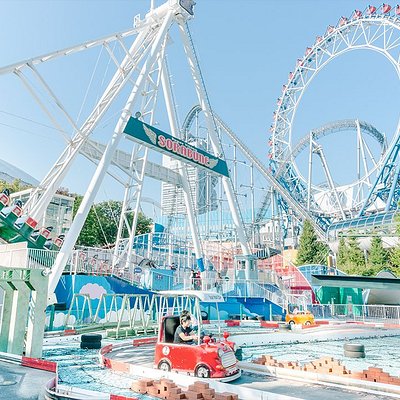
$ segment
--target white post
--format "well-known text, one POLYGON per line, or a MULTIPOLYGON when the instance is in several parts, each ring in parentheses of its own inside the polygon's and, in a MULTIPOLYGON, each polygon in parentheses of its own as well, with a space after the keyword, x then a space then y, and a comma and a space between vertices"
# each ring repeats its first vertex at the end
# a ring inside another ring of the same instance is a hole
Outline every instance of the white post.
POLYGON ((254 181, 254 165, 255 164, 251 163, 250 168, 250 178, 251 198, 251 229, 252 245, 254 249, 256 247, 255 232, 255 208, 254 181))
POLYGON ((310 133, 309 149, 309 153, 308 172, 308 176, 307 205, 307 211, 310 211, 311 203, 312 176, 312 164, 313 144, 313 132, 310 133))
POLYGON ((362 310, 363 322, 365 322, 366 307, 364 303, 362 306, 362 310))
MULTIPOLYGON (((196 55, 195 54, 183 23, 179 21, 179 26, 184 47, 191 71, 200 105, 205 115, 209 135, 211 140, 211 144, 215 155, 222 156, 223 154, 222 148, 216 133, 211 109, 208 100, 201 74, 198 68, 196 55)), ((251 255, 251 250, 247 241, 235 195, 230 178, 224 176, 222 180, 232 217, 240 244, 244 255, 251 255)), ((246 269, 246 277, 250 277, 250 268, 249 265, 246 269)))
POLYGON ((148 239, 147 242, 147 258, 150 259, 155 257, 152 256, 153 238, 153 232, 152 234, 151 232, 147 234, 148 239))
MULTIPOLYGON (((125 225, 126 226, 124 218, 120 218, 119 223, 115 244, 112 261, 112 270, 114 271, 115 266, 119 263, 121 255, 121 246, 122 236, 124 229, 125 225)), ((126 209, 125 208, 128 201, 129 193, 128 187, 126 187, 124 193, 124 197, 121 210, 121 216, 125 214, 126 209)), ((127 185, 131 184, 129 182, 127 185)))
MULTIPOLYGON (((193 204, 191 195, 186 166, 183 162, 178 161, 179 174, 182 176, 182 186, 185 204, 187 212, 188 220, 198 265, 200 272, 204 272, 204 264, 202 251, 200 242, 197 222, 193 208, 193 204)), ((171 90, 171 85, 167 71, 165 60, 162 60, 162 65, 160 65, 161 73, 161 80, 166 106, 172 136, 179 137, 179 132, 171 90)))
POLYGON ((70 230, 67 235, 53 267, 51 273, 49 280, 49 296, 53 293, 70 254, 74 246, 85 221, 88 213, 111 161, 114 153, 122 136, 125 127, 138 96, 141 95, 141 90, 152 68, 158 54, 160 47, 163 42, 171 23, 173 14, 170 10, 166 16, 152 45, 148 58, 143 66, 135 85, 129 97, 125 107, 118 122, 114 133, 111 140, 107 146, 80 206, 70 230))

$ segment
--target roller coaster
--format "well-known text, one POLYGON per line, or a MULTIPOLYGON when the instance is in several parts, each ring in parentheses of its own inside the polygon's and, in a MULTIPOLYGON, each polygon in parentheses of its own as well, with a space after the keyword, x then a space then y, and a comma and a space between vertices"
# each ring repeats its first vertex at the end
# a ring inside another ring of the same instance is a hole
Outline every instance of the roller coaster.
MULTIPOLYGON (((399 142, 399 129, 395 131, 391 142, 387 147, 384 138, 376 129, 359 122, 355 120, 358 142, 357 163, 357 181, 340 188, 336 188, 326 166, 321 146, 315 143, 325 132, 332 132, 345 126, 349 122, 340 122, 315 130, 295 144, 293 132, 293 125, 297 109, 306 90, 318 73, 337 57, 354 50, 364 50, 375 51, 387 58, 399 75, 399 6, 394 8, 384 3, 381 7, 368 6, 364 11, 356 10, 348 17, 341 17, 335 26, 329 25, 324 34, 316 38, 315 43, 307 48, 303 58, 298 59, 294 69, 289 75, 288 81, 282 88, 282 93, 277 102, 278 106, 275 111, 269 139, 269 148, 270 167, 275 177, 291 196, 311 215, 314 222, 325 231, 345 226, 340 221, 348 221, 355 217, 361 218, 373 213, 384 213, 396 210, 399 197, 398 175, 399 171, 397 159, 399 142), (316 186, 312 181, 312 153, 319 154, 327 177, 327 187, 316 186), (304 148, 309 143, 309 170, 307 175, 302 174, 295 161, 298 151, 304 148), (372 135, 379 143, 380 154, 373 156, 365 142, 362 132, 372 135), (343 205, 343 194, 350 196, 347 209, 343 205), (330 200, 323 206, 322 197, 326 197, 330 200), (366 159, 369 154, 370 162, 366 159), (349 190, 352 186, 355 190, 349 190)), ((347 223, 345 227, 357 227, 360 220, 347 223)))

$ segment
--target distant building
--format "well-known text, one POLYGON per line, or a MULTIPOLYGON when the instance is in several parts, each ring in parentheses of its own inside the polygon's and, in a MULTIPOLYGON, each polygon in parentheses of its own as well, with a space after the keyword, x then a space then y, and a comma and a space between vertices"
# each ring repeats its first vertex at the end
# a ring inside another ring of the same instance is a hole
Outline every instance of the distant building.
MULTIPOLYGON (((43 227, 53 226, 52 236, 57 236, 61 234, 65 234, 69 229, 72 223, 72 218, 74 198, 69 196, 59 194, 55 194, 47 209, 46 213, 42 221, 38 221, 38 227, 43 227)), ((33 187, 31 188, 14 193, 11 194, 11 200, 21 199, 24 204, 28 199, 34 187, 38 186, 40 182, 27 173, 3 160, 0 160, 0 180, 4 181, 11 184, 16 180, 20 180, 22 185, 31 186, 33 187)))
MULTIPOLYGON (((73 210, 74 198, 69 196, 59 194, 55 194, 52 200, 49 204, 45 216, 41 221, 38 221, 38 226, 46 227, 51 226, 53 227, 52 236, 56 237, 61 234, 65 234, 70 229, 73 218, 73 210)), ((19 199, 25 204, 34 188, 30 188, 22 191, 11 194, 11 200, 19 199)))
MULTIPOLYGON (((194 209, 197 215, 199 215, 218 209, 217 194, 215 188, 219 179, 212 175, 206 173, 205 169, 194 167, 188 165, 186 169, 188 177, 194 209)), ((162 215, 166 216, 175 215, 187 215, 184 199, 183 190, 171 184, 163 183, 161 195, 162 215)), ((163 156, 163 165, 173 170, 178 171, 178 161, 174 158, 163 156)), ((193 140, 188 142, 195 147, 206 150, 205 140, 193 140)))

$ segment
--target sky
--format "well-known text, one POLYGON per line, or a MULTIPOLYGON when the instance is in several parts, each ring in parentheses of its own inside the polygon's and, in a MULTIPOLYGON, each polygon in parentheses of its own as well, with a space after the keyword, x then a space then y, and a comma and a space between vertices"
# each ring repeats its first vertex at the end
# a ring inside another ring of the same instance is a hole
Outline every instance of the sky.
MULTIPOLYGON (((371 2, 360 0, 197 0, 194 18, 189 24, 212 106, 215 110, 258 157, 267 163, 269 128, 278 97, 297 61, 314 42, 316 37, 324 33, 328 25, 336 25, 341 16, 349 16, 355 8, 364 10, 371 2)), ((131 28, 135 14, 145 15, 151 0, 93 0, 13 1, 1 0, 0 50, 2 66, 131 28)), ((296 114, 295 125, 297 138, 302 137, 311 129, 336 120, 355 118, 367 121, 391 138, 398 122, 399 77, 391 64, 382 55, 369 51, 348 53, 336 59, 322 70, 305 92, 296 114)), ((65 139, 54 129, 50 128, 51 122, 32 99, 17 77, 13 75, 0 75, 0 158, 24 170, 39 180, 44 177, 65 147, 65 139)), ((111 67, 98 49, 50 62, 38 68, 71 113, 82 122, 110 76, 111 67), (88 91, 96 61, 101 59, 100 66, 88 91)), ((180 122, 194 103, 186 62, 177 35, 173 34, 168 57, 177 100, 180 122)), ((343 133, 328 138, 326 152, 334 171, 336 183, 344 184, 355 173, 354 155, 349 149, 354 143, 354 135, 343 133)), ((62 183, 72 192, 84 193, 94 169, 92 164, 80 156, 62 183)), ((105 118, 95 139, 107 143, 123 103, 122 97, 105 118)), ((122 188, 108 177, 98 195, 98 200, 122 197, 122 188)), ((146 196, 159 198, 159 190, 150 184, 146 196)), ((166 118, 161 111, 157 121, 161 128, 165 125, 166 118)))

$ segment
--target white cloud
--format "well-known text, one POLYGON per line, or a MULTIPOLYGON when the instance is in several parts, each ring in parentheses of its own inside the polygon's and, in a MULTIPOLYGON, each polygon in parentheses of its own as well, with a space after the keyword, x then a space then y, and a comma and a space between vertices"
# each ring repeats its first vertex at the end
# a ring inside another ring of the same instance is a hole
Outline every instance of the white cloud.
POLYGON ((107 293, 106 289, 98 284, 89 283, 81 287, 79 293, 82 294, 88 294, 91 299, 100 299, 101 295, 107 293))
MULTIPOLYGON (((63 328, 65 324, 66 314, 59 312, 60 313, 55 313, 53 323, 53 328, 63 328)), ((69 319, 68 320, 68 325, 74 325, 76 321, 76 317, 74 315, 70 315, 69 319)), ((50 324, 50 315, 46 315, 46 326, 48 327, 50 324)))

